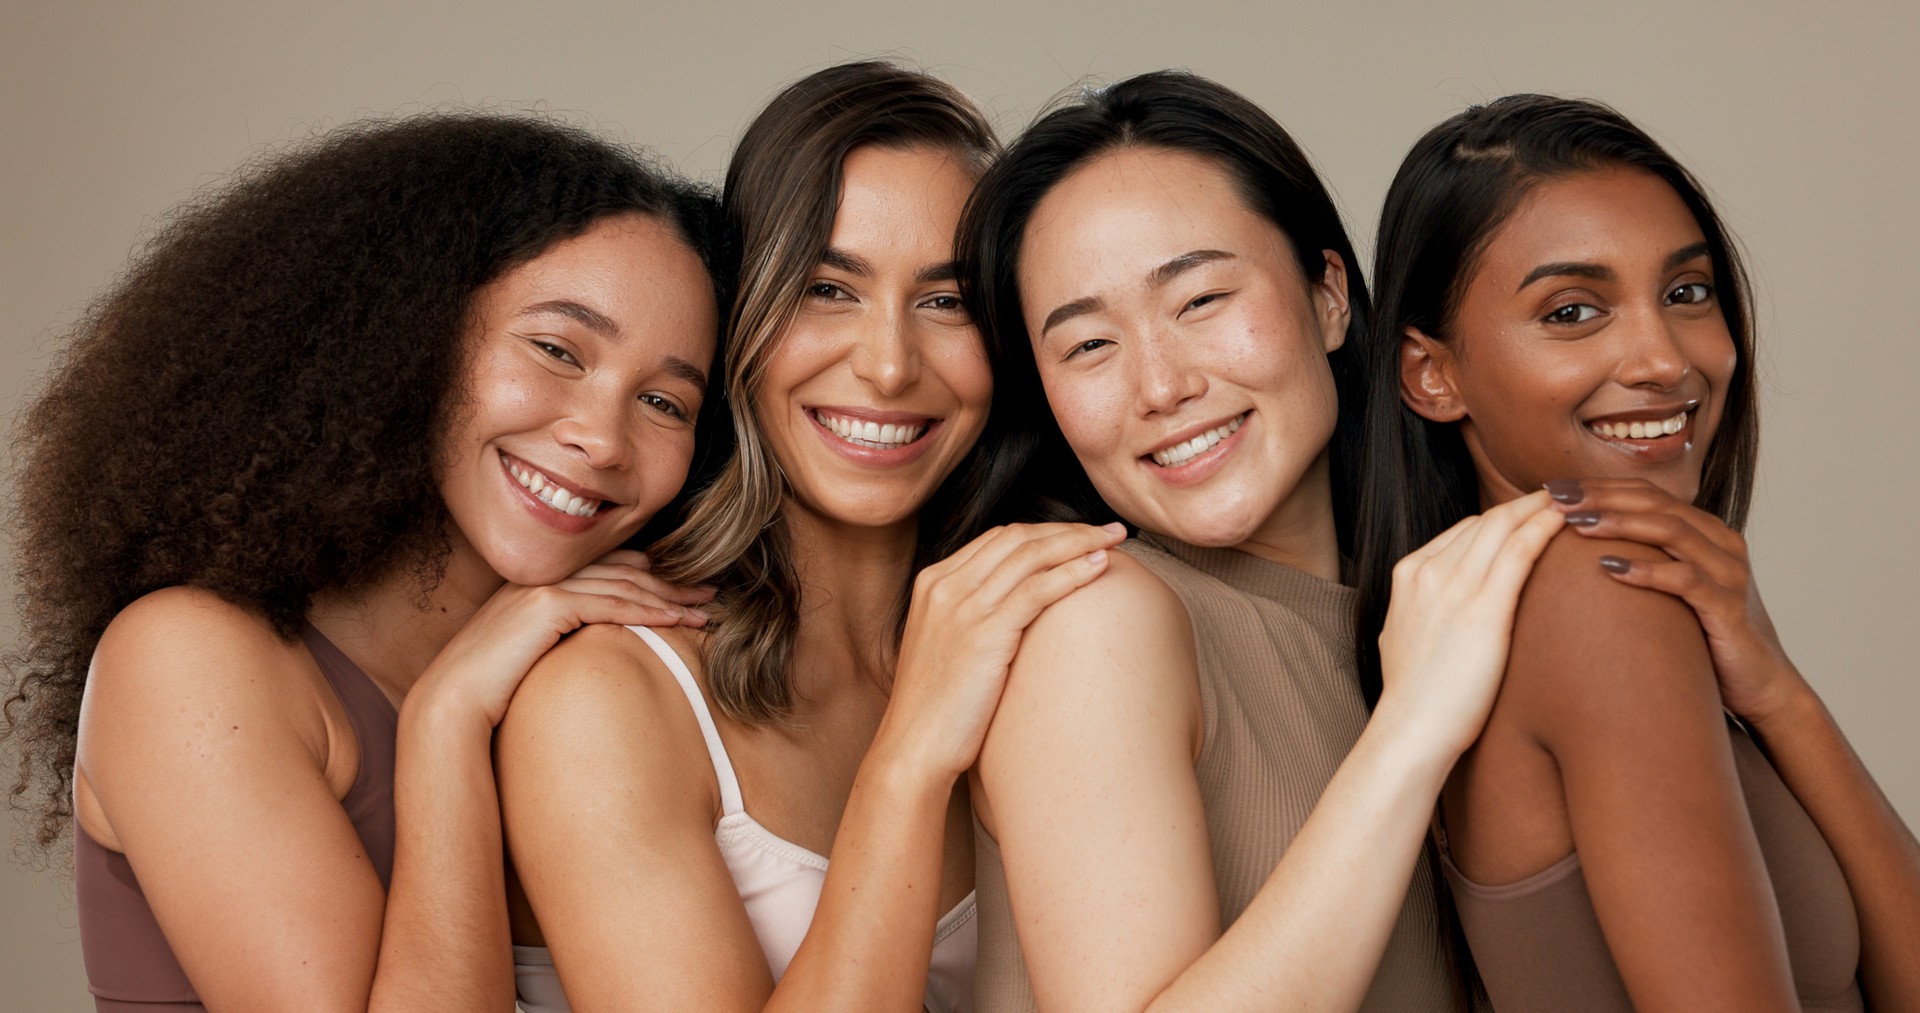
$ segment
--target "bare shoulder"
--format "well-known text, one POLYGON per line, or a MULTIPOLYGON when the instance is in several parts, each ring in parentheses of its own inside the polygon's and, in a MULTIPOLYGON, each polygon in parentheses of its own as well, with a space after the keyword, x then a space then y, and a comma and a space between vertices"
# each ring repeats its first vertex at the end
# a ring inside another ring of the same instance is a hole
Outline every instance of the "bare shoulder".
POLYGON ((1160 577, 1125 551, 1110 552, 1107 570, 1099 577, 1045 609, 1029 629, 1027 642, 1110 642, 1117 638, 1130 641, 1147 641, 1173 631, 1190 638, 1192 629, 1184 604, 1160 577))
MULTIPOLYGON (((689 701, 663 659, 637 634, 621 626, 592 625, 572 633, 536 663, 519 686, 496 735, 496 757, 504 797, 530 782, 546 784, 558 773, 594 771, 605 775, 638 778, 629 785, 664 784, 675 779, 692 786, 708 785, 707 799, 717 799, 703 737, 689 701)), ((699 661, 698 641, 686 631, 660 631, 697 676, 699 661)))
POLYGON ((1541 556, 1521 596, 1515 620, 1512 650, 1500 710, 1524 712, 1529 723, 1544 730, 1560 722, 1583 721, 1604 713, 1624 717, 1673 704, 1678 696, 1698 701, 1717 700, 1706 642, 1692 609, 1677 597, 1615 581, 1601 566, 1602 556, 1635 561, 1664 558, 1659 550, 1640 543, 1588 538, 1566 530, 1555 537, 1541 556))
MULTIPOLYGON (((203 589, 180 586, 155 591, 133 602, 110 622, 96 647, 83 710, 83 729, 113 727, 116 736, 136 728, 153 728, 155 714, 203 715, 216 710, 235 720, 271 715, 288 720, 310 719, 312 732, 322 728, 312 664, 300 642, 284 640, 262 616, 203 589)), ((324 756, 324 732, 319 741, 324 756)))

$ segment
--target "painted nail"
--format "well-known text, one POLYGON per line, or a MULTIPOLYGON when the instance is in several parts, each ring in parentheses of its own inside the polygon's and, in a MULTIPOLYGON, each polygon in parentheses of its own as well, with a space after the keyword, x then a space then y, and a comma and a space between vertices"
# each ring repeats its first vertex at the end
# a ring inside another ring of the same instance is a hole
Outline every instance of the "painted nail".
POLYGON ((1563 515, 1567 524, 1578 526, 1592 526, 1597 524, 1601 516, 1599 512, 1593 511, 1575 511, 1563 515))
POLYGON ((1580 481, 1576 479, 1557 479, 1544 483, 1544 487, 1552 499, 1561 503, 1576 503, 1581 501, 1584 496, 1580 481))
POLYGON ((1602 568, 1611 573, 1618 574, 1626 574, 1631 568, 1631 561, 1618 557, 1609 555, 1600 557, 1599 562, 1602 568))

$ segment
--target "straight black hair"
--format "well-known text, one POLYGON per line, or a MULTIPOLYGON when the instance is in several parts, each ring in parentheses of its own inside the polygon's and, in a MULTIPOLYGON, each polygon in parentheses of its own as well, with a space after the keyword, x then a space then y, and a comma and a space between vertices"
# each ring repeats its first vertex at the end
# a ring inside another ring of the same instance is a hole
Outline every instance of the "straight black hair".
POLYGON ((1620 166, 1650 173, 1672 186, 1705 234, 1722 311, 1738 354, 1722 420, 1705 459, 1697 504, 1737 530, 1745 525, 1757 461, 1758 424, 1749 282, 1737 251, 1700 185, 1670 154, 1618 112, 1597 102, 1522 93, 1470 108, 1437 125, 1417 142, 1404 160, 1386 196, 1377 241, 1375 268, 1380 307, 1360 346, 1371 399, 1364 423, 1357 537, 1357 647, 1363 688, 1371 704, 1382 691, 1378 639, 1389 603, 1392 567, 1404 556, 1479 508, 1477 477, 1457 425, 1425 420, 1399 400, 1399 349, 1409 328, 1448 341, 1460 300, 1490 239, 1537 183, 1558 177, 1620 166))
POLYGON ((1109 151, 1134 146, 1188 153, 1215 162, 1232 177, 1248 207, 1282 231, 1309 283, 1325 277, 1325 250, 1335 251, 1346 263, 1351 319, 1346 342, 1327 357, 1336 383, 1340 415, 1332 445, 1334 505, 1343 552, 1350 547, 1354 484, 1350 479, 1365 394, 1354 349, 1370 317, 1368 292, 1339 212, 1304 151, 1271 116, 1243 96, 1215 82, 1185 72, 1169 70, 1144 74, 1089 92, 1046 113, 1015 142, 981 180, 963 216, 957 246, 962 291, 989 347, 995 382, 994 413, 1005 416, 1002 431, 1017 434, 1031 455, 1029 513, 1034 517, 1100 522, 1113 519, 1066 443, 1048 407, 1022 312, 1017 272, 1025 228, 1043 197, 1075 170, 1109 151))

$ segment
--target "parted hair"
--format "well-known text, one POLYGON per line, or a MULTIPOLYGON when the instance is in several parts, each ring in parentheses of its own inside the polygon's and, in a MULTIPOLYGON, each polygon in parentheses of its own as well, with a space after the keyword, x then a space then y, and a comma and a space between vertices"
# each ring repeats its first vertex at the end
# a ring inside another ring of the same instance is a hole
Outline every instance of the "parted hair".
POLYGON ((1080 95, 1047 112, 1016 140, 978 185, 962 220, 959 245, 962 290, 980 323, 994 367, 996 407, 1008 416, 1002 423, 1030 446, 1031 513, 1044 519, 1101 522, 1114 519, 1065 441, 1046 401, 1023 312, 1018 272, 1025 231, 1041 201, 1066 178, 1103 154, 1128 147, 1154 148, 1194 155, 1216 164, 1233 182, 1246 206, 1281 231, 1309 283, 1323 279, 1327 265, 1322 250, 1334 250, 1346 264, 1351 318, 1345 343, 1326 357, 1336 385, 1340 416, 1330 453, 1336 519, 1343 549, 1348 545, 1353 444, 1364 395, 1351 350, 1370 317, 1368 290, 1336 204, 1304 151, 1279 123, 1252 101, 1221 84, 1184 71, 1166 70, 1142 74, 1080 95))
POLYGON ((1696 505, 1740 530, 1749 509, 1758 455, 1758 415, 1750 286, 1739 253, 1702 187, 1666 150, 1620 113, 1598 102, 1520 93, 1469 108, 1434 127, 1415 144, 1403 162, 1385 198, 1376 247, 1377 313, 1363 340, 1365 372, 1373 394, 1365 425, 1357 564, 1359 589, 1357 642, 1362 683, 1369 701, 1377 700, 1381 687, 1377 641, 1389 603, 1392 567, 1398 560, 1480 507, 1477 475, 1456 423, 1427 421, 1402 403, 1399 395, 1401 338, 1413 327, 1443 342, 1454 336, 1454 317, 1487 243, 1535 185, 1545 180, 1617 166, 1652 173, 1672 187, 1700 226, 1709 251, 1719 304, 1738 353, 1720 425, 1705 458, 1696 505))
MULTIPOLYGON (((709 582, 719 587, 704 652, 710 687, 720 708, 736 720, 763 724, 787 718, 794 704, 790 665, 804 599, 783 514, 791 490, 754 414, 754 397, 828 245, 841 192, 843 159, 858 147, 931 148, 956 154, 977 172, 983 171, 999 149, 993 130, 977 107, 959 90, 929 75, 878 60, 833 66, 800 79, 775 96, 743 133, 729 166, 723 193, 726 213, 739 238, 741 267, 727 328, 725 381, 736 443, 712 484, 694 498, 686 524, 653 547, 655 572, 682 583, 709 582)), ((915 571, 944 557, 1000 519, 1019 466, 991 416, 981 438, 920 512, 915 571)), ((904 620, 909 587, 901 587, 894 625, 896 634, 904 620)))
POLYGON ((349 124, 261 159, 174 209, 121 276, 67 333, 62 357, 15 431, 14 530, 23 643, 9 658, 5 716, 22 762, 9 801, 38 815, 35 842, 50 848, 70 822, 75 735, 89 660, 108 622, 136 598, 174 584, 202 587, 259 614, 283 637, 294 637, 316 591, 359 587, 411 571, 428 589, 440 576, 449 542, 437 480, 440 436, 461 407, 463 350, 476 291, 502 273, 611 215, 639 212, 667 220, 717 277, 730 277, 717 199, 703 188, 675 179, 635 151, 539 116, 441 113, 349 124))

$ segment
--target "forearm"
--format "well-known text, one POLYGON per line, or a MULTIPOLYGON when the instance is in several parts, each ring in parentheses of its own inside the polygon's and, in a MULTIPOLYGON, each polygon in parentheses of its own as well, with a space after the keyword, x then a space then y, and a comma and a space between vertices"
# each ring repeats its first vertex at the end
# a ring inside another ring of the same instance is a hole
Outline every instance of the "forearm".
POLYGON ((1920 951, 1920 844, 1882 793, 1818 696, 1795 676, 1802 688, 1780 707, 1753 720, 1752 727, 1782 779, 1813 820, 1830 847, 1847 880, 1859 920, 1861 939, 1860 980, 1870 1007, 1892 1009, 1920 1008, 1920 965, 1911 958, 1920 951))
POLYGON ((370 1007, 377 1010, 504 1010, 512 1008, 514 992, 505 895, 499 807, 490 755, 491 727, 481 718, 443 714, 424 708, 402 710, 397 752, 395 788, 396 836, 394 865, 370 1007))
POLYGON ((945 821, 954 782, 907 769, 876 748, 861 767, 837 832, 825 885, 807 935, 766 1008, 772 1010, 853 1009, 919 1011, 922 1007, 934 934, 939 916, 945 821))
POLYGON ((1392 714, 1378 714, 1333 777, 1308 820, 1251 904, 1212 947, 1185 971, 1148 1007, 1153 1010, 1354 1009, 1363 1000, 1402 908, 1411 873, 1421 849, 1438 794, 1454 758, 1444 750, 1425 748, 1404 734, 1392 714))

